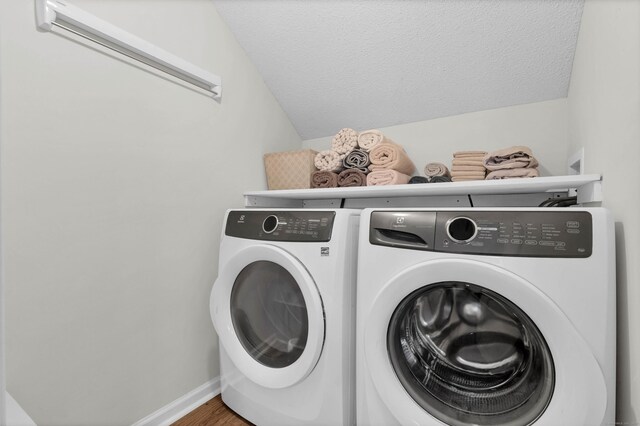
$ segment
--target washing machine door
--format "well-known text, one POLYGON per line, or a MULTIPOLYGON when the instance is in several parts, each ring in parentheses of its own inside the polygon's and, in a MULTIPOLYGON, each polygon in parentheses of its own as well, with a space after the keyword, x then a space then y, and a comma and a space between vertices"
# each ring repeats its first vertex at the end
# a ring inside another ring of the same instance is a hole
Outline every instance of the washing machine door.
POLYGON ((441 425, 482 425, 503 426, 555 424, 601 424, 606 408, 606 389, 603 374, 589 347, 559 308, 533 285, 514 274, 493 265, 467 260, 458 259, 425 262, 407 270, 393 278, 377 296, 365 324, 365 354, 368 373, 375 384, 376 390, 400 424, 441 425))
POLYGON ((241 250, 224 265, 213 287, 210 303, 212 319, 222 345, 238 369, 249 379, 262 386, 270 388, 282 388, 291 386, 302 380, 313 370, 321 354, 325 333, 324 311, 320 295, 315 282, 303 264, 286 251, 272 245, 256 245, 241 250))

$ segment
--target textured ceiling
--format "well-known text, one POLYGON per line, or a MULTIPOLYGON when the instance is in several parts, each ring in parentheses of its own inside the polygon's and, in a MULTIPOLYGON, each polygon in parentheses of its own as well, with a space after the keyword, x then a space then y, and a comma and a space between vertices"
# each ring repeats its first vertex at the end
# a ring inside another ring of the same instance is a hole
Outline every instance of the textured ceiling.
POLYGON ((361 130, 513 105, 566 97, 584 0, 242 0, 213 0, 218 10, 254 63, 303 139, 332 135, 345 126, 361 130))

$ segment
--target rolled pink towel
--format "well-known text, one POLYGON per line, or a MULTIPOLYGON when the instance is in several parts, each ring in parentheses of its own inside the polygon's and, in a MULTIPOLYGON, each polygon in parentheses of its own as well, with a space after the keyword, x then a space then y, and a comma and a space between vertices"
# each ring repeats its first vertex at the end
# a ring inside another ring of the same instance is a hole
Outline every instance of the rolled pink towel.
POLYGON ((391 169, 406 175, 412 175, 416 169, 414 164, 405 152, 404 148, 399 145, 391 143, 384 143, 376 146, 369 154, 371 165, 369 166, 369 170, 374 171, 382 169, 391 169))
POLYGON ((350 168, 343 171, 338 175, 338 180, 337 182, 339 187, 351 187, 366 186, 366 174, 359 169, 350 168))
POLYGON ((358 147, 358 132, 352 129, 348 128, 343 128, 336 134, 332 140, 332 150, 338 154, 343 157, 358 147))
POLYGON ((395 170, 389 169, 381 169, 379 170, 373 171, 367 175, 367 185, 370 186, 388 185, 407 184, 411 178, 411 177, 395 170))
POLYGON ((451 175, 449 170, 446 165, 437 162, 433 162, 427 164, 424 169, 425 176, 429 177, 436 176, 443 176, 450 177, 451 175))
POLYGON ((338 172, 343 169, 343 165, 342 158, 339 154, 332 150, 325 150, 327 151, 322 151, 317 154, 314 160, 314 164, 317 169, 321 171, 327 171, 338 172))
POLYGON ((534 168, 538 166, 538 162, 533 155, 531 149, 525 146, 515 146, 491 152, 484 157, 483 161, 486 168, 491 171, 504 169, 525 168, 534 168))
POLYGON ((510 169, 504 169, 493 171, 488 174, 485 179, 488 180, 511 179, 512 178, 530 178, 539 176, 538 170, 534 168, 514 168, 510 169))
POLYGON ((383 133, 376 129, 372 129, 361 132, 358 137, 358 144, 361 149, 367 152, 369 152, 376 146, 382 143, 393 143, 393 141, 386 137, 383 133))
POLYGON ((338 174, 328 171, 314 171, 311 176, 311 188, 333 188, 338 186, 338 174))

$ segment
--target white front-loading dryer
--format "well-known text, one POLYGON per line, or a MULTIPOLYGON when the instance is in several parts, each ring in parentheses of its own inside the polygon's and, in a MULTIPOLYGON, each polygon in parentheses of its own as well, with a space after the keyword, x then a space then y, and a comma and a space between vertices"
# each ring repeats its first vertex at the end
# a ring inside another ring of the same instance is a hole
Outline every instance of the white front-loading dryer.
POLYGON ((615 294, 613 222, 605 209, 525 209, 505 208, 497 209, 367 209, 362 213, 359 249, 357 316, 357 423, 364 425, 494 425, 601 425, 614 423, 615 395, 615 294))
POLYGON ((322 210, 268 210, 247 209, 227 211, 220 249, 219 274, 213 286, 210 303, 212 319, 219 338, 222 399, 232 409, 251 422, 260 425, 351 425, 355 423, 355 291, 359 211, 346 209, 322 210))

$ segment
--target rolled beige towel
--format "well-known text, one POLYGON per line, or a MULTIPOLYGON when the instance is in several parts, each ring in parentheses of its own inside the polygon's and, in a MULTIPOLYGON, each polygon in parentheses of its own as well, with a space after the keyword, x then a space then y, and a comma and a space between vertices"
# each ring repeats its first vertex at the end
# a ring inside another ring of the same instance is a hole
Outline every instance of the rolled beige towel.
POLYGON ((391 143, 384 143, 376 146, 369 154, 371 165, 369 166, 369 170, 374 171, 382 169, 391 169, 406 175, 412 175, 416 169, 414 164, 405 152, 404 148, 399 145, 391 143))
POLYGON ((373 171, 367 175, 367 185, 370 186, 388 185, 407 184, 411 178, 411 177, 395 170, 389 169, 381 169, 379 170, 373 171))
POLYGON ((333 188, 338 186, 338 174, 328 171, 316 171, 311 174, 311 188, 333 188))
POLYGON ((336 134, 332 140, 332 150, 338 154, 343 157, 358 147, 358 132, 352 129, 348 128, 343 128, 336 134))
POLYGON ((446 165, 437 162, 433 162, 427 164, 424 169, 425 176, 429 177, 436 176, 443 176, 450 177, 451 175, 449 170, 446 165))
POLYGON ((370 152, 374 147, 382 143, 393 143, 393 141, 386 137, 383 133, 376 129, 372 129, 361 132, 358 137, 358 144, 360 148, 366 152, 370 152))
POLYGON ((511 179, 512 178, 530 178, 539 176, 538 170, 534 168, 514 168, 510 169, 504 169, 493 171, 488 174, 485 179, 488 180, 511 179))
POLYGON ((504 169, 525 168, 535 168, 539 165, 530 148, 525 146, 513 146, 488 153, 484 158, 483 161, 486 168, 491 171, 504 169))
POLYGON ((339 154, 332 150, 326 150, 318 153, 314 160, 314 164, 317 169, 321 171, 326 171, 339 172, 343 169, 343 165, 342 158, 339 154))
POLYGON ((351 187, 366 186, 367 175, 359 169, 352 168, 346 169, 339 174, 338 177, 337 183, 339 187, 351 187))

